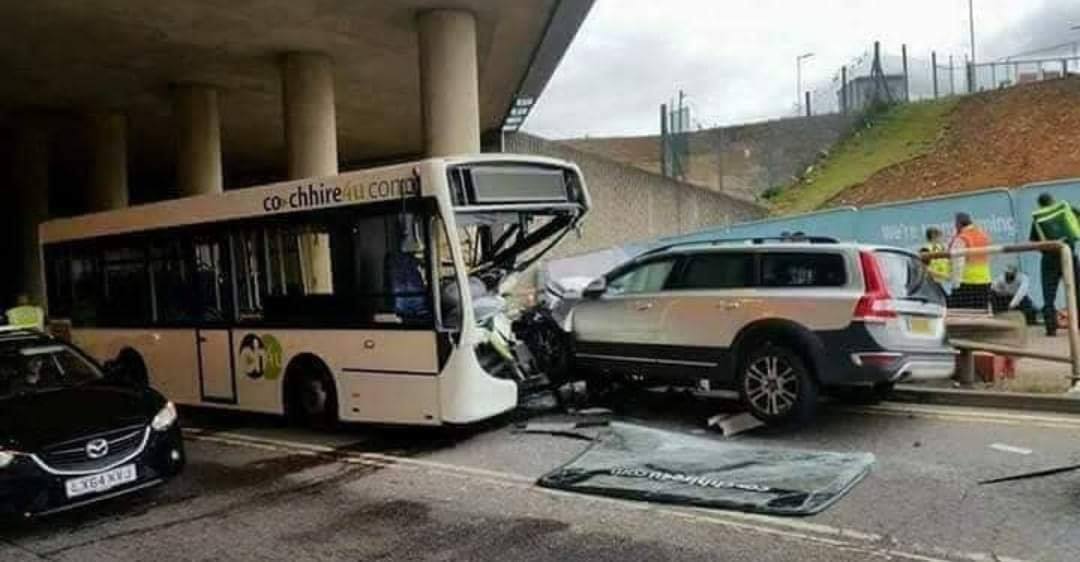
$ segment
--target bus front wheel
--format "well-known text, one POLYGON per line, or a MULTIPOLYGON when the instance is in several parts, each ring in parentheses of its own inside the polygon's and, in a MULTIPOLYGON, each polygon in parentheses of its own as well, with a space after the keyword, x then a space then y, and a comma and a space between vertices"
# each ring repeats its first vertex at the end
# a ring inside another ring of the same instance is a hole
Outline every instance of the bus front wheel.
POLYGON ((285 408, 287 416, 295 423, 305 426, 323 428, 333 427, 338 421, 338 404, 335 386, 328 370, 318 360, 306 360, 289 369, 286 379, 285 408))

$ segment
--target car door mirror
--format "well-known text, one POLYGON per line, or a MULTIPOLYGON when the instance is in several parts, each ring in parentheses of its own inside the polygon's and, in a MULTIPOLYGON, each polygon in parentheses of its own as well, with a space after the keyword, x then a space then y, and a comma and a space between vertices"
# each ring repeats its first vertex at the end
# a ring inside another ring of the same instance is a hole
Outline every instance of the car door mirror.
POLYGON ((607 286, 606 280, 603 276, 594 280, 587 285, 582 293, 585 298, 597 298, 606 292, 607 286))

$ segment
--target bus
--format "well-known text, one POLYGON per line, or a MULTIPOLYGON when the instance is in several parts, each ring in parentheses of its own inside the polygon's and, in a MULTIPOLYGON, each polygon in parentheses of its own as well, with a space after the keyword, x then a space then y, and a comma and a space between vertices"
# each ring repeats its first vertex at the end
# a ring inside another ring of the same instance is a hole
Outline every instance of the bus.
POLYGON ((468 424, 506 412, 518 404, 518 380, 508 374, 506 344, 493 347, 490 325, 473 309, 483 301, 489 308, 516 278, 581 224, 590 204, 581 172, 573 163, 539 156, 483 155, 431 159, 318 178, 291 181, 48 221, 39 227, 50 327, 60 326, 78 346, 109 367, 150 383, 175 403, 285 415, 313 425, 341 421, 423 425, 468 424))

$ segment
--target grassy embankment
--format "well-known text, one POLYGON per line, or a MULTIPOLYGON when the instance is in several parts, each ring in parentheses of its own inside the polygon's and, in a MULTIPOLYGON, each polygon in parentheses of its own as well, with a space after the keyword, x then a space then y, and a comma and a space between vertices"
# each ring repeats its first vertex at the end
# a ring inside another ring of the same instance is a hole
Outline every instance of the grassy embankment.
POLYGON ((946 124, 948 115, 957 102, 955 98, 894 106, 876 115, 870 116, 844 140, 834 147, 828 156, 816 163, 813 170, 799 182, 781 188, 769 200, 773 215, 787 215, 807 212, 822 208, 833 198, 847 189, 860 184, 880 170, 925 154, 931 150, 946 124))

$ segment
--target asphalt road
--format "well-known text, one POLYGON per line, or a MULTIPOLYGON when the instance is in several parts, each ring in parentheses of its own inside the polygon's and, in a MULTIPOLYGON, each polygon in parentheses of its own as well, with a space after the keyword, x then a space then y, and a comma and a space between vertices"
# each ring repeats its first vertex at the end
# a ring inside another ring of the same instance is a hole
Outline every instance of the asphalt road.
MULTIPOLYGON (((993 560, 997 559, 1080 560, 1080 472, 994 485, 977 485, 978 480, 1080 461, 1080 417, 887 404, 863 408, 828 407, 814 426, 785 432, 755 430, 732 438, 744 443, 840 451, 868 451, 878 456, 874 471, 840 502, 813 518, 781 518, 607 499, 540 489, 532 481, 582 450, 588 443, 563 437, 513 433, 511 418, 466 432, 350 427, 328 434, 289 429, 276 420, 201 412, 187 412, 189 466, 183 476, 155 492, 36 522, 5 527, 0 533, 0 560, 647 560, 993 560)), ((730 407, 729 402, 679 396, 652 396, 638 399, 622 416, 655 426, 724 439, 714 432, 701 433, 707 416, 730 407)), ((565 419, 565 415, 531 412, 537 420, 565 419)))

